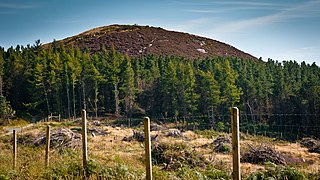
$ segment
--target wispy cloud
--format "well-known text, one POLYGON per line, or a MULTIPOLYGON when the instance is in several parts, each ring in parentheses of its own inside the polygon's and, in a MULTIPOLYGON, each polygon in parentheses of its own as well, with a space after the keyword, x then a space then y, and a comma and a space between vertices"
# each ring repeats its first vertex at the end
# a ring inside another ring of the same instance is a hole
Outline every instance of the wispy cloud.
POLYGON ((287 4, 278 3, 258 2, 237 1, 214 1, 206 3, 206 6, 200 5, 194 5, 191 7, 193 8, 182 10, 186 12, 197 13, 225 13, 238 11, 245 10, 280 10, 287 6, 285 5, 287 4))
POLYGON ((273 7, 278 6, 282 6, 282 5, 278 3, 265 2, 261 2, 245 1, 217 1, 213 3, 218 4, 233 5, 238 5, 253 6, 269 6, 273 7))
POLYGON ((213 31, 217 33, 236 32, 246 29, 248 29, 259 26, 264 25, 268 25, 268 24, 284 22, 289 20, 306 17, 316 17, 320 16, 320 10, 319 8, 320 4, 320 0, 316 0, 314 1, 309 1, 305 3, 296 5, 292 5, 284 8, 272 14, 267 15, 243 20, 235 21, 228 23, 225 24, 217 28, 211 29, 211 31, 213 31))
POLYGON ((0 8, 3 9, 31 9, 40 7, 40 5, 36 4, 20 3, 12 3, 0 2, 0 8))
POLYGON ((273 11, 278 9, 282 9, 284 7, 277 7, 279 8, 273 7, 263 7, 261 6, 257 7, 243 6, 239 6, 237 7, 220 8, 216 8, 200 9, 201 8, 195 9, 187 9, 183 10, 184 12, 199 13, 226 13, 239 11, 248 10, 273 10, 273 11))

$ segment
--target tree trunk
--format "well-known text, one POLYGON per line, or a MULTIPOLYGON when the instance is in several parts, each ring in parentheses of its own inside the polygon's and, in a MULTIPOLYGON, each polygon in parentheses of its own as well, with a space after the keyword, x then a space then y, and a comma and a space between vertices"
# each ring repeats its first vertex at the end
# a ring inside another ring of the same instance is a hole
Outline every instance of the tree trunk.
POLYGON ((50 109, 48 97, 47 91, 45 87, 45 84, 43 83, 44 92, 47 106, 47 114, 50 114, 50 109))
POLYGON ((75 81, 73 78, 72 82, 72 86, 73 100, 73 116, 75 119, 76 115, 76 109, 75 94, 75 81))
POLYGON ((82 92, 83 98, 82 96, 83 102, 83 109, 86 110, 86 106, 85 93, 85 85, 83 80, 81 81, 82 87, 82 92))
POLYGON ((67 109, 68 113, 67 111, 68 117, 68 119, 71 115, 71 111, 70 102, 70 94, 69 93, 70 89, 69 91, 70 84, 68 75, 67 75, 66 79, 67 83, 66 81, 66 86, 67 100, 67 109))
POLYGON ((119 82, 115 82, 114 85, 114 91, 115 105, 115 114, 118 115, 119 115, 119 100, 120 102, 119 98, 118 83, 119 82))
POLYGON ((212 124, 211 129, 213 130, 215 124, 214 113, 214 109, 212 104, 211 107, 211 122, 212 124))
POLYGON ((95 91, 94 104, 95 116, 97 119, 98 115, 98 103, 97 105, 98 101, 98 86, 97 88, 98 85, 96 81, 95 82, 95 91))
POLYGON ((4 96, 3 95, 3 78, 1 74, 0 76, 0 97, 4 96))

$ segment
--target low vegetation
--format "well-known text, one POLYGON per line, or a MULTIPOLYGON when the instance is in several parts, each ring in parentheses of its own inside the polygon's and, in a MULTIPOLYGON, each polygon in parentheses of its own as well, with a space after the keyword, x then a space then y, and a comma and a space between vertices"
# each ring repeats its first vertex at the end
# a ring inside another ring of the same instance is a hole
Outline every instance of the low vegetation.
MULTIPOLYGON (((144 156, 144 145, 141 141, 141 126, 131 128, 114 126, 104 121, 97 123, 89 122, 88 142, 89 162, 87 168, 83 170, 81 156, 81 148, 75 148, 74 144, 78 143, 78 137, 82 138, 79 131, 80 124, 76 122, 48 123, 38 123, 18 134, 18 149, 17 168, 12 170, 12 138, 8 135, 0 135, 0 179, 81 179, 85 177, 89 179, 144 179, 145 175, 144 156), (52 125, 51 138, 50 165, 46 169, 44 163, 44 132, 48 124, 52 125)), ((152 125, 157 127, 152 132, 152 149, 153 175, 155 179, 230 179, 232 163, 230 148, 230 134, 212 130, 199 131, 195 133, 191 131, 180 131, 169 125, 152 125), (226 149, 217 151, 217 146, 222 146, 226 149)), ((271 159, 266 159, 257 164, 248 161, 242 162, 241 170, 243 179, 317 179, 320 175, 320 161, 319 154, 310 152, 301 144, 275 140, 265 137, 256 137, 248 135, 241 140, 241 152, 246 152, 254 156, 253 149, 260 156, 268 156, 261 151, 276 152, 276 156, 281 156, 285 162, 278 165, 271 159), (272 148, 268 144, 272 142, 272 148)), ((242 157, 246 157, 243 153, 242 157)))

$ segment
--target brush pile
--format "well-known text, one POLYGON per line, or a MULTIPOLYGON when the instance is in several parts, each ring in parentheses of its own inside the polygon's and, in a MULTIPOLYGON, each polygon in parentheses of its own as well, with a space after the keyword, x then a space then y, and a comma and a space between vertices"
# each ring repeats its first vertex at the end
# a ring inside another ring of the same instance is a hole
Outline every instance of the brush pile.
POLYGON ((301 142, 300 141, 301 145, 302 145, 307 148, 308 148, 308 150, 309 152, 320 153, 320 141, 312 138, 303 138, 301 142))
POLYGON ((139 142, 144 142, 145 137, 143 132, 141 132, 133 130, 133 135, 128 137, 125 137, 121 140, 124 141, 130 142, 134 140, 135 140, 139 142))
POLYGON ((230 153, 232 150, 232 143, 231 138, 224 136, 218 136, 220 137, 216 138, 213 142, 205 144, 199 147, 203 148, 207 148, 211 149, 216 152, 221 153, 230 153))
POLYGON ((262 145, 258 147, 253 147, 252 145, 248 144, 249 148, 249 150, 242 155, 241 162, 246 162, 254 164, 262 164, 266 162, 271 162, 277 164, 285 165, 287 164, 284 156, 270 147, 266 145, 262 145))
MULTIPOLYGON (((128 137, 125 137, 121 140, 123 141, 130 142, 134 140, 138 141, 139 142, 144 142, 145 138, 145 137, 143 132, 135 131, 133 129, 133 135, 128 137)), ((151 135, 151 141, 158 141, 158 137, 160 136, 156 135, 151 135)))
MULTIPOLYGON (((55 148, 70 148, 75 149, 81 147, 81 135, 76 133, 75 133, 69 129, 65 128, 61 128, 61 129, 54 130, 51 132, 50 139, 50 147, 55 148)), ((41 135, 41 136, 35 139, 33 143, 33 144, 37 146, 46 144, 46 137, 45 135, 41 135)))
POLYGON ((230 153, 232 149, 232 142, 230 138, 222 136, 221 136, 216 139, 215 139, 213 143, 214 147, 214 151, 216 152, 225 153, 230 153))
POLYGON ((152 147, 152 160, 154 164, 165 166, 162 168, 166 170, 170 170, 174 171, 187 165, 188 166, 192 168, 195 167, 200 167, 205 168, 209 163, 204 156, 198 153, 193 149, 185 143, 178 143, 172 144, 161 142, 163 143, 155 143, 152 147))
POLYGON ((166 134, 167 137, 173 137, 178 138, 179 137, 183 137, 183 135, 181 131, 177 129, 169 129, 167 133, 166 134))
POLYGON ((150 131, 162 131, 167 130, 167 128, 161 125, 159 125, 155 123, 151 123, 150 126, 150 131))
POLYGON ((92 127, 93 128, 88 128, 88 132, 91 132, 91 134, 93 137, 98 136, 106 136, 111 134, 111 132, 107 132, 103 130, 98 128, 92 127))

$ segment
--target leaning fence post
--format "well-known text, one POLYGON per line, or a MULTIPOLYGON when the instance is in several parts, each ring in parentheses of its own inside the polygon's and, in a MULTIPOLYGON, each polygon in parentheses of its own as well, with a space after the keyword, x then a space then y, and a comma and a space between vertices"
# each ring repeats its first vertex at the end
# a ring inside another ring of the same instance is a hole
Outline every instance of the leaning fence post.
POLYGON ((13 130, 13 167, 14 171, 16 168, 17 154, 17 135, 16 130, 13 130))
POLYGON ((48 167, 49 165, 49 159, 50 143, 50 127, 48 124, 46 131, 46 142, 45 157, 45 166, 48 167))
POLYGON ((150 119, 147 117, 145 117, 144 120, 144 125, 145 141, 145 148, 146 164, 146 178, 147 180, 151 180, 152 178, 152 170, 151 153, 151 149, 150 132, 150 119))
POLYGON ((86 120, 87 122, 86 117, 86 110, 83 109, 82 112, 82 144, 83 152, 82 150, 83 154, 83 167, 86 168, 87 166, 87 157, 88 159, 87 152, 87 131, 86 120))
POLYGON ((231 116, 232 134, 232 144, 233 162, 233 171, 232 175, 234 180, 239 180, 241 179, 240 168, 240 146, 239 142, 240 138, 239 131, 239 110, 237 107, 233 107, 232 109, 231 116))

